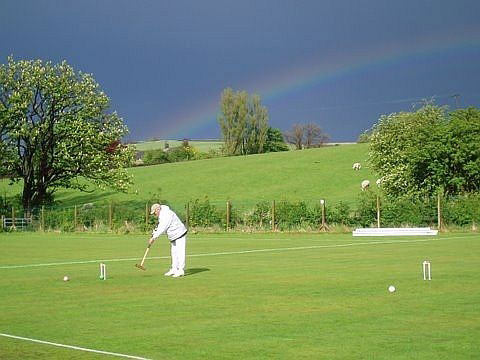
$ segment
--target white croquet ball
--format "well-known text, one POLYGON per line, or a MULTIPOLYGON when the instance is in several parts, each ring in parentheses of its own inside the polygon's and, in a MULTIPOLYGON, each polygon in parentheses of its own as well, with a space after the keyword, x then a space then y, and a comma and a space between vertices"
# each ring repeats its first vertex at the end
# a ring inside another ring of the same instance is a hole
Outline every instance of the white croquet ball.
POLYGON ((391 293, 395 292, 396 290, 395 286, 391 285, 388 287, 388 291, 391 293))
POLYGON ((69 278, 66 274, 63 278, 64 281, 69 281, 69 278))

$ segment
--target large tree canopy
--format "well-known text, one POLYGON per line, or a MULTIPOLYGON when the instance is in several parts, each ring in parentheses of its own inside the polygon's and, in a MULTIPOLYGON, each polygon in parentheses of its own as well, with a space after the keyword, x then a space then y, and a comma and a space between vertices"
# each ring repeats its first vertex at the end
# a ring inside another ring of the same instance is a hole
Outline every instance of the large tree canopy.
POLYGON ((447 109, 429 104, 414 112, 395 113, 387 116, 382 116, 372 130, 370 145, 370 162, 373 168, 380 176, 382 180, 382 187, 389 196, 417 196, 432 195, 439 192, 454 195, 476 192, 480 191, 480 111, 474 108, 462 109, 448 113, 447 109))
POLYGON ((267 138, 268 122, 268 111, 261 103, 260 97, 256 95, 250 97, 246 91, 236 92, 228 88, 222 92, 220 113, 218 120, 222 131, 224 143, 224 150, 229 155, 241 155, 261 153, 264 152, 264 146, 267 138))
POLYGON ((115 113, 108 113, 109 99, 90 74, 78 73, 65 62, 54 64, 40 60, 28 61, 16 61, 10 56, 7 63, 0 65, 0 175, 8 176, 14 181, 23 180, 23 204, 26 210, 52 199, 54 191, 60 187, 86 190, 85 184, 78 181, 81 177, 86 178, 100 186, 108 186, 125 191, 131 180, 124 167, 133 160, 133 150, 121 145, 120 140, 128 131, 121 118, 115 113))

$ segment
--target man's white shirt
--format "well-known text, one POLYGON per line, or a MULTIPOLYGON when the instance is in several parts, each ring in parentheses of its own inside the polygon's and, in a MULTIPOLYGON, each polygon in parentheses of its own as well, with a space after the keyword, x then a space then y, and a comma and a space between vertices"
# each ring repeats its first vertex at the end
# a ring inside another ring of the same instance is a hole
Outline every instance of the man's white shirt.
POLYGON ((161 205, 161 210, 158 219, 158 224, 152 234, 152 238, 157 239, 162 233, 166 232, 169 240, 172 241, 176 240, 181 237, 187 233, 187 229, 175 213, 166 205, 161 205))

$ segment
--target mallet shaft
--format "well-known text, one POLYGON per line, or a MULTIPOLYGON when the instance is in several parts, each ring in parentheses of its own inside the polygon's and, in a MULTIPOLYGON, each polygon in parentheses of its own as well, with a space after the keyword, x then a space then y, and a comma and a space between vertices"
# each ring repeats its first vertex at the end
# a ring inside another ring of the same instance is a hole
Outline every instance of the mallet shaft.
POLYGON ((150 248, 150 245, 149 245, 146 250, 142 260, 140 266, 143 266, 145 260, 150 248))

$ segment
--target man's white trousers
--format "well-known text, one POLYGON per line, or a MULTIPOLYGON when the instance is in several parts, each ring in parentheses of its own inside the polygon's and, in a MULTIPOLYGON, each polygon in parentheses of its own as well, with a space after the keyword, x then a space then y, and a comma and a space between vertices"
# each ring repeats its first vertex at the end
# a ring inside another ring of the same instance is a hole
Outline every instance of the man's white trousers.
POLYGON ((172 266, 171 268, 175 271, 179 271, 183 272, 185 268, 185 262, 186 240, 186 236, 184 236, 172 242, 171 243, 171 254, 172 266))

